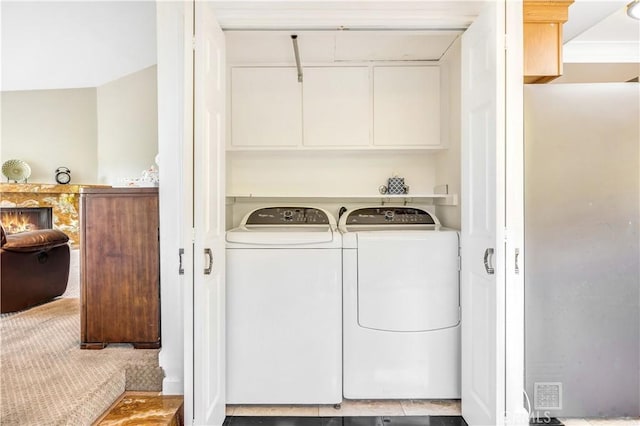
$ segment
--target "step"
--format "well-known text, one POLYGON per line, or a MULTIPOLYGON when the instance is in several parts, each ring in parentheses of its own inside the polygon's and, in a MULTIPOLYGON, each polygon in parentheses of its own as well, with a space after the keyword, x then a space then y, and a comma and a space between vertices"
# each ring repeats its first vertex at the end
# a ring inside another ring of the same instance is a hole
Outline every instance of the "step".
POLYGON ((184 425, 183 414, 183 397, 175 395, 163 395, 156 392, 131 392, 127 391, 121 395, 105 413, 93 423, 93 426, 103 426, 127 424, 138 425, 157 425, 180 426, 184 425))

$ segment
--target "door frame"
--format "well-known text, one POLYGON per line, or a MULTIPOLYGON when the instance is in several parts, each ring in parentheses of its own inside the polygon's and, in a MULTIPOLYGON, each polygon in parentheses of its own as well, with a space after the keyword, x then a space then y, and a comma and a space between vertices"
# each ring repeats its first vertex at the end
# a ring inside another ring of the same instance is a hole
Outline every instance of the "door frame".
MULTIPOLYGON (((184 362, 191 352, 186 349, 192 345, 192 335, 189 331, 194 326, 184 315, 193 297, 192 269, 193 247, 192 223, 193 207, 192 157, 193 145, 193 95, 192 37, 188 35, 193 33, 193 6, 188 2, 156 2, 157 49, 159 179, 162 183, 159 187, 160 219, 161 335, 162 346, 159 356, 160 364, 164 371, 163 394, 185 394, 185 389, 192 387, 192 373, 184 362), (180 257, 180 249, 185 251, 180 257)), ((185 415, 190 415, 190 407, 185 403, 185 415)))
MULTIPOLYGON (((158 93, 160 178, 163 183, 160 187, 161 267, 162 339, 163 345, 160 355, 160 363, 166 374, 163 384, 164 394, 179 394, 193 388, 193 362, 187 362, 193 351, 193 316, 186 314, 192 309, 193 285, 193 235, 193 182, 187 178, 193 175, 193 129, 191 125, 193 118, 193 43, 187 34, 193 34, 193 2, 157 2, 158 54, 158 93), (177 248, 185 249, 182 259, 185 275, 178 275, 179 258, 177 248)), ((505 122, 507 145, 505 165, 506 169, 505 275, 505 305, 504 326, 506 330, 505 342, 521 342, 521 345, 506 345, 505 412, 507 424, 526 424, 529 415, 523 407, 521 390, 524 383, 524 264, 523 225, 517 218, 523 216, 522 90, 506 96, 507 110, 511 115, 505 122), (515 249, 519 250, 519 274, 515 271, 515 249)), ((508 30, 506 76, 507 84, 514 88, 517 81, 522 86, 522 0, 505 0, 507 7, 507 26, 508 30)), ((185 400, 185 419, 193 418, 193 404, 185 400)))
POLYGON ((524 73, 523 22, 523 0, 506 0, 505 77, 506 93, 505 102, 505 243, 505 414, 505 422, 509 425, 529 425, 530 414, 525 408, 523 402, 525 386, 524 379, 525 370, 524 359, 525 355, 524 340, 524 284, 525 269, 524 230, 524 90, 523 77, 524 73))

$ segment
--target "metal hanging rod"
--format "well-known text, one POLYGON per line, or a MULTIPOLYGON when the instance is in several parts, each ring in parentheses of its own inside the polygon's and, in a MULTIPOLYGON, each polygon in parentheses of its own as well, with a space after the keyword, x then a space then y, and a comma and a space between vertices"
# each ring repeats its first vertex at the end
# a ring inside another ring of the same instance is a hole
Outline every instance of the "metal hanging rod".
POLYGON ((298 82, 301 83, 303 82, 303 73, 300 58, 297 39, 297 35, 291 35, 293 46, 296 64, 298 77, 298 82))

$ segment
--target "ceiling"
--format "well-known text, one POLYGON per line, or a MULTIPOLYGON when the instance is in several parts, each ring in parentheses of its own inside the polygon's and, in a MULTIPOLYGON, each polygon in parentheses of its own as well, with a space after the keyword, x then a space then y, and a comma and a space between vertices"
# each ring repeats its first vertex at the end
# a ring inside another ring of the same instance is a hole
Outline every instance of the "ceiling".
MULTIPOLYGON (((156 63, 155 1, 40 1, 32 2, 3 0, 0 4, 1 20, 2 90, 22 90, 94 87, 147 67, 156 63)), ((213 2, 221 25, 225 30, 256 29, 360 30, 367 29, 396 29, 407 30, 426 29, 453 30, 467 28, 482 7, 481 1, 433 0, 353 0, 331 1, 324 0, 272 1, 227 0, 213 2)), ((638 24, 620 13, 628 0, 577 0, 570 8, 570 18, 564 30, 566 46, 565 51, 580 50, 593 53, 596 43, 609 47, 608 52, 612 51, 612 40, 619 47, 627 43, 627 49, 638 47, 638 24)), ((583 54, 580 60, 586 63, 606 61, 586 58, 583 54)))
POLYGON ((156 36, 155 3, 148 1, 78 1, 68 2, 46 1, 2 1, 0 5, 1 15, 1 54, 2 90, 26 90, 95 87, 152 65, 156 63, 156 36))

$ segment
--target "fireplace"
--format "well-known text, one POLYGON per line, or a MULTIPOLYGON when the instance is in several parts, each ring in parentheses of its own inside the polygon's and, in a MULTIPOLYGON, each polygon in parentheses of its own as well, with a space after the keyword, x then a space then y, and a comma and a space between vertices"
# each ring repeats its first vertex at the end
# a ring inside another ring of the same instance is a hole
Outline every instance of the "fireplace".
POLYGON ((51 229, 53 224, 52 207, 2 207, 0 210, 0 220, 8 234, 12 234, 42 229, 51 229))

